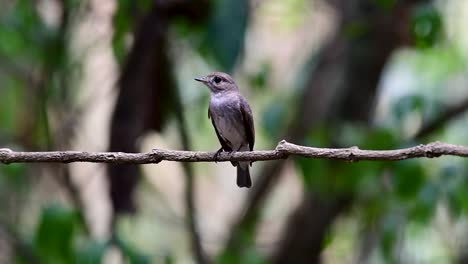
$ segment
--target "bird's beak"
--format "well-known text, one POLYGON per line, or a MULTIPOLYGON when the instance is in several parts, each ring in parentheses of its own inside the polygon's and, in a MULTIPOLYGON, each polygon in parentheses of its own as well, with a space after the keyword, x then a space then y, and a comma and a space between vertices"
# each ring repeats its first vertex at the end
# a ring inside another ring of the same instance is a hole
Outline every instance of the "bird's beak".
POLYGON ((195 78, 194 80, 204 83, 206 83, 207 82, 206 77, 197 77, 199 78, 195 78))

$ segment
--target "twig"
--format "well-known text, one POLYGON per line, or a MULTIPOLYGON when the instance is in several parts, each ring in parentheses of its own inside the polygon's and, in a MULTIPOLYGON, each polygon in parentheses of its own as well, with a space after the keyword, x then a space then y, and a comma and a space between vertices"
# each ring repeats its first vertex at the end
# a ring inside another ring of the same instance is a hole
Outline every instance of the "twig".
POLYGON ((393 161, 424 157, 429 158, 439 157, 444 155, 451 156, 468 157, 468 147, 439 142, 435 142, 402 149, 388 150, 362 150, 357 147, 343 148, 319 148, 296 145, 283 140, 277 146, 275 150, 265 150, 246 152, 234 152, 230 153, 222 152, 215 160, 215 152, 167 150, 155 149, 151 152, 145 153, 100 152, 64 151, 34 152, 16 152, 9 149, 0 149, 0 162, 5 164, 12 163, 27 163, 50 162, 60 163, 83 162, 127 164, 145 164, 158 163, 162 161, 195 162, 238 161, 261 161, 285 159, 289 156, 298 156, 309 158, 351 161, 371 160, 378 161, 393 161))
POLYGON ((427 123, 423 125, 416 135, 412 137, 416 139, 420 139, 426 136, 443 127, 447 122, 452 120, 459 116, 467 111, 468 107, 468 97, 459 103, 453 106, 449 107, 440 115, 434 119, 427 123))

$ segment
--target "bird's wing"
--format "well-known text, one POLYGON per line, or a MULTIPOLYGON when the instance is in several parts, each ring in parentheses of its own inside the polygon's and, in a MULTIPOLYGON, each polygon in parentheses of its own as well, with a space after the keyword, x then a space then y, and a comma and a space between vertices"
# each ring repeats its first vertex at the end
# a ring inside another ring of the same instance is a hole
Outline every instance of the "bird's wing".
POLYGON ((217 128, 215 123, 214 118, 211 118, 210 108, 208 108, 208 118, 211 119, 212 124, 214 128, 219 141, 224 151, 228 151, 228 152, 232 151, 231 147, 229 147, 227 143, 228 141, 222 137, 217 128))
POLYGON ((241 95, 240 98, 240 108, 242 115, 243 122, 246 134, 246 135, 251 152, 252 151, 254 146, 255 140, 255 132, 252 112, 250 107, 246 100, 241 95))

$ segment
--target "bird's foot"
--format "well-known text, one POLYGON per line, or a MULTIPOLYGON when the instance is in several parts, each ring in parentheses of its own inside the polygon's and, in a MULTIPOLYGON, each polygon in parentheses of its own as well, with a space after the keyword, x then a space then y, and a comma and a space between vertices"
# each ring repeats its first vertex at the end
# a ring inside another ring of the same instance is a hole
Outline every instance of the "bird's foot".
POLYGON ((216 164, 218 162, 218 158, 219 154, 223 151, 223 148, 221 148, 217 151, 216 152, 214 156, 214 160, 216 164))

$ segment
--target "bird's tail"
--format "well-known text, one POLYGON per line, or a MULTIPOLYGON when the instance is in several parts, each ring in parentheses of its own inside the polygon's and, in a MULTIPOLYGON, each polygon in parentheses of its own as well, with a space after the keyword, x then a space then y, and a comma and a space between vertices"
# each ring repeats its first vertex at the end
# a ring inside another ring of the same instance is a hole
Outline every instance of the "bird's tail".
POLYGON ((250 188, 252 184, 249 169, 249 162, 239 162, 237 165, 237 185, 240 187, 245 187, 250 188))

